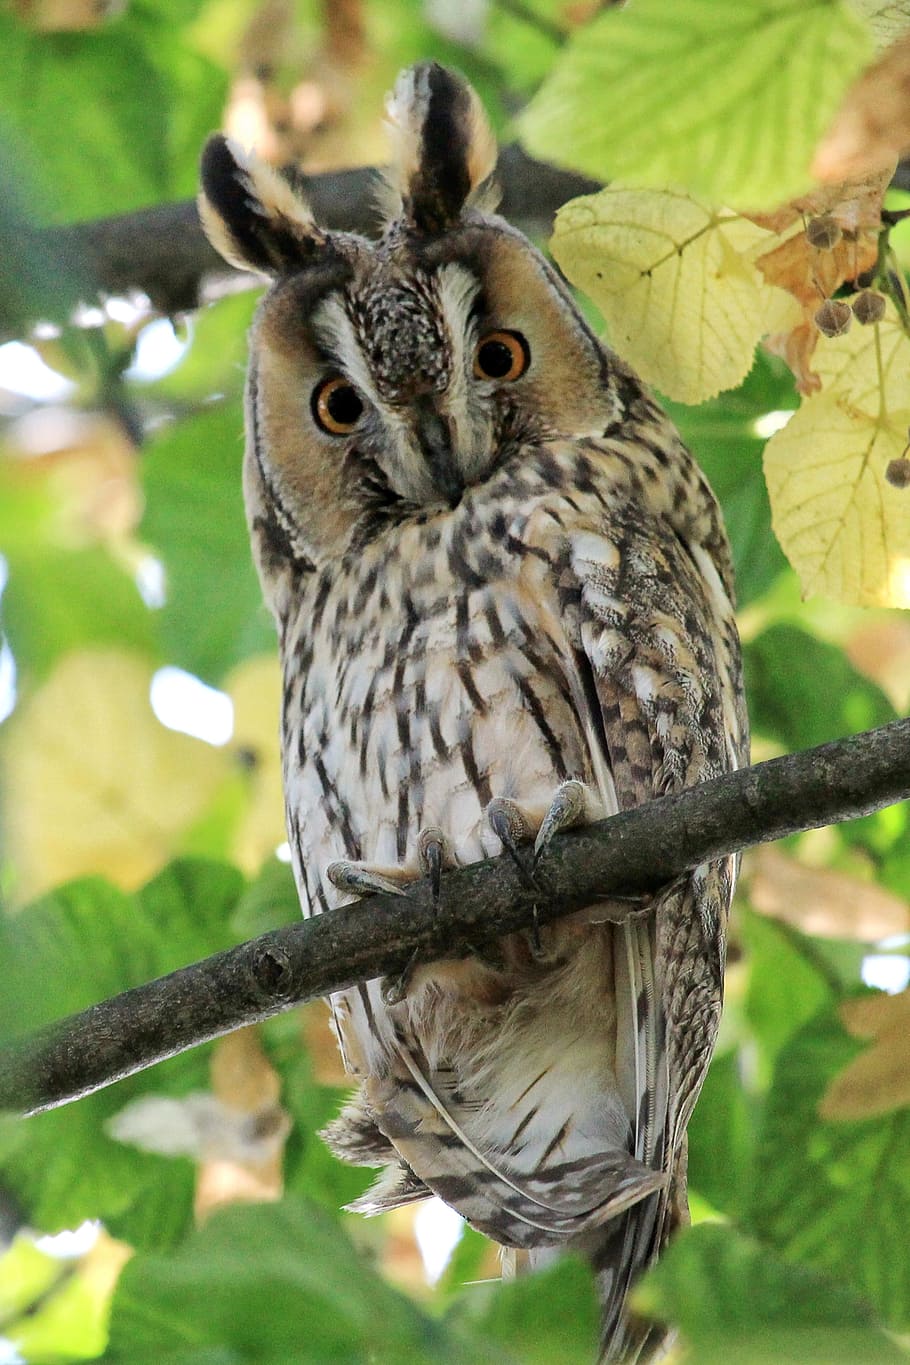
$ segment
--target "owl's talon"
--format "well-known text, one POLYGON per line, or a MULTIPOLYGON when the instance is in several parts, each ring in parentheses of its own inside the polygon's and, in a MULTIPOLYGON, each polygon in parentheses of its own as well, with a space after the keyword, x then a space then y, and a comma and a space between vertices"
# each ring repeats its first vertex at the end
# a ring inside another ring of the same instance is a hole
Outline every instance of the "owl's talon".
POLYGON ((433 908, 438 910, 441 894, 441 874, 448 851, 444 834, 438 827, 428 826, 420 831, 418 837, 418 855, 421 868, 424 874, 430 878, 433 908))
POLYGON ((489 826, 511 858, 525 887, 535 894, 540 894, 540 888, 519 849, 518 842, 531 839, 532 830, 521 808, 514 802, 507 798, 493 798, 486 808, 486 816, 489 826))
POLYGON ((406 965, 399 974, 384 976, 380 982, 380 990, 383 1001, 387 1006, 392 1007, 402 1003, 406 999, 414 974, 417 963, 417 950, 415 949, 406 965))
POLYGON ((534 843, 533 864, 535 870, 546 853, 555 834, 583 822, 588 814, 589 800, 589 792, 584 783, 576 779, 564 781, 557 789, 539 829, 534 843))
POLYGON ((381 894, 406 895, 404 888, 390 878, 357 862, 342 860, 329 864, 324 872, 326 877, 338 890, 358 895, 381 894))

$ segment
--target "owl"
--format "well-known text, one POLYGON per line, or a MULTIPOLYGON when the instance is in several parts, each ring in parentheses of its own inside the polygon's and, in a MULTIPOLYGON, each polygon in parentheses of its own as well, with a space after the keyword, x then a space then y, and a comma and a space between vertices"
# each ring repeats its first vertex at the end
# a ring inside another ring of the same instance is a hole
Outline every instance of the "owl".
MULTIPOLYGON (((495 145, 475 92, 459 76, 431 62, 404 72, 388 104, 395 153, 379 240, 321 228, 295 185, 218 135, 204 150, 200 207, 208 236, 228 261, 271 278, 252 327, 246 401, 245 499, 255 561, 278 634, 283 671, 282 749, 288 835, 304 915, 328 913, 355 898, 430 876, 435 897, 445 896, 445 869, 508 850, 543 895, 548 845, 563 827, 603 817, 732 770, 746 761, 747 742, 729 550, 715 499, 671 423, 631 370, 595 336, 552 265, 494 211, 495 145)), ((331 1001, 343 1061, 359 1089, 324 1136, 344 1160, 383 1168, 358 1209, 371 1214, 435 1194, 502 1246, 505 1268, 543 1265, 568 1247, 591 1258, 602 1306, 601 1359, 645 1358, 662 1333, 628 1313, 627 1292, 686 1215, 686 1128, 714 1046, 722 1000, 726 923, 736 870, 731 859, 701 865, 613 924, 600 905, 469 954, 339 992, 331 1001)))

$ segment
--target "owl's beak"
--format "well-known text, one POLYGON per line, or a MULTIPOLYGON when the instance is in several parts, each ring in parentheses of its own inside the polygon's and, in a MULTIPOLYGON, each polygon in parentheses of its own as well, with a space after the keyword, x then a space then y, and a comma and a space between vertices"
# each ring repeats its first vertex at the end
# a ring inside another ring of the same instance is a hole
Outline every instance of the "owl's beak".
POLYGON ((432 396, 423 393, 413 400, 416 438, 432 482, 438 493, 453 507, 458 504, 464 491, 464 483, 457 465, 452 439, 451 425, 438 411, 432 396))

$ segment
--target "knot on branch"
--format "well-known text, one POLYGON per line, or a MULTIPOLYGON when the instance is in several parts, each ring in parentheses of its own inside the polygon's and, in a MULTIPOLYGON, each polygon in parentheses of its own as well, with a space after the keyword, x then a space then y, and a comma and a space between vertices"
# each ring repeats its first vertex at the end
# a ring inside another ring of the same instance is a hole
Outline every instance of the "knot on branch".
POLYGON ((257 944, 251 957, 250 970, 257 988, 270 999, 288 997, 293 993, 294 975, 289 954, 280 944, 257 944))

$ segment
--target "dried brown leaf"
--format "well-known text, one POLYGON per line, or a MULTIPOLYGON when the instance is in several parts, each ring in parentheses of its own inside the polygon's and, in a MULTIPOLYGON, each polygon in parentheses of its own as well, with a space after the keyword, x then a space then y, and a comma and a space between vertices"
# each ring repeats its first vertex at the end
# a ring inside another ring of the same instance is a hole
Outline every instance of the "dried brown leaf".
POLYGON ((848 92, 831 126, 819 145, 812 166, 812 175, 829 185, 889 168, 889 176, 902 153, 910 147, 910 32, 895 41, 875 63, 864 72, 848 92))
POLYGON ((824 185, 767 213, 748 215, 756 224, 780 235, 790 227, 805 220, 830 214, 845 233, 854 233, 866 228, 877 229, 880 224, 881 203, 884 192, 890 182, 892 172, 883 171, 852 178, 844 177, 841 183, 824 185))
POLYGON ((797 300, 803 313, 799 322, 788 331, 771 335, 764 343, 767 349, 785 359, 796 377, 798 390, 807 396, 820 388, 820 379, 810 366, 819 334, 815 316, 823 301, 830 298, 845 281, 851 281, 874 266, 877 258, 883 196, 890 177, 890 171, 835 186, 829 186, 797 199, 770 214, 753 216, 755 223, 779 234, 791 233, 756 259, 756 264, 767 283, 785 290, 797 300), (829 249, 813 246, 806 229, 818 217, 830 218, 840 231, 840 239, 829 249), (798 223, 798 231, 789 232, 798 223))
POLYGON ((219 1155, 202 1160, 198 1169, 194 1205, 195 1219, 201 1223, 216 1209, 230 1203, 279 1200, 283 1191, 283 1147, 290 1125, 279 1103, 280 1081, 262 1048, 257 1027, 248 1027, 222 1038, 214 1048, 211 1064, 212 1089, 217 1099, 233 1114, 248 1116, 250 1123, 249 1158, 219 1155))
POLYGON ((899 713, 905 713, 910 705, 910 623, 905 616, 892 615, 886 618, 864 622, 845 642, 846 653, 851 663, 880 686, 899 713))
POLYGON ((894 996, 882 996, 848 1002, 842 1009, 842 1017, 850 1032, 866 1034, 874 1028, 874 1043, 833 1079, 820 1102, 819 1113, 823 1119, 848 1121, 879 1116, 910 1104, 910 991, 894 996))
POLYGON ((901 1024, 910 1036, 910 991, 906 990, 895 995, 877 993, 846 1001, 840 1007, 840 1016, 846 1030, 854 1037, 873 1039, 901 1024))
POLYGON ((876 942, 888 936, 907 932, 910 922, 910 909, 905 901, 875 885, 843 873, 807 867, 776 848, 763 848, 751 858, 748 888, 751 904, 759 912, 787 923, 807 934, 866 942, 876 942))

